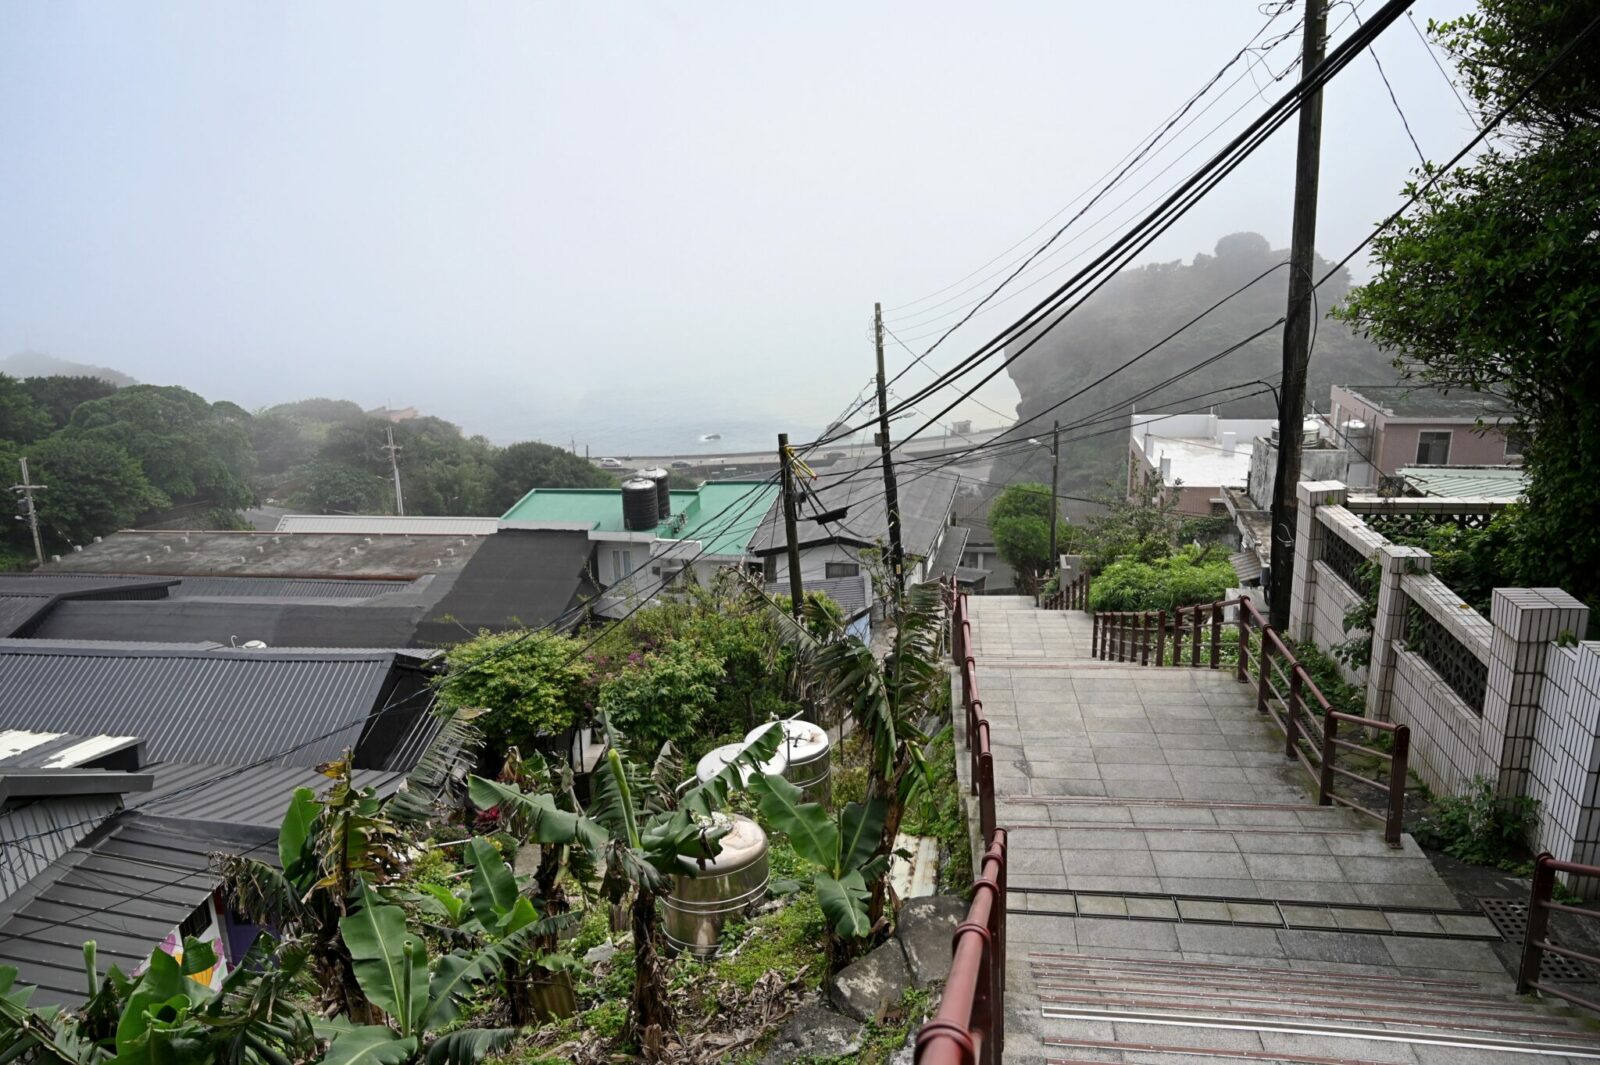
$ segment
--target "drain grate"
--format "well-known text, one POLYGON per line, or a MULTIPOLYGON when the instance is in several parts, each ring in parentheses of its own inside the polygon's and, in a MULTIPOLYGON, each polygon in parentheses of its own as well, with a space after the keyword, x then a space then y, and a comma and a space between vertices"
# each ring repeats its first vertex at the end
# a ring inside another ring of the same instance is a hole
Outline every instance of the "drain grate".
MULTIPOLYGON (((1484 913, 1509 943, 1522 943, 1526 935, 1528 919, 1528 906, 1525 901, 1500 898, 1479 898, 1478 901, 1484 913)), ((1574 983, 1596 983, 1596 974, 1589 966, 1545 951, 1541 961, 1541 980, 1574 983)), ((1551 935, 1548 942, 1560 945, 1555 936, 1551 935)))

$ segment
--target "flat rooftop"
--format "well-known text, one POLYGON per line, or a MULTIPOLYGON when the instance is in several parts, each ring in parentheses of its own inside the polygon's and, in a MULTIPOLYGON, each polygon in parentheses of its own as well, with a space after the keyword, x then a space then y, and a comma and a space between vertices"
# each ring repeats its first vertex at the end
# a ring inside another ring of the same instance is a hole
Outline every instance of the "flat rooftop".
MULTIPOLYGON (((709 481, 692 491, 676 490, 670 492, 673 514, 655 528, 658 539, 701 541, 706 555, 729 556, 745 555, 748 545, 780 489, 770 480, 709 481)), ((627 532, 623 520, 621 489, 535 489, 530 491, 504 514, 502 522, 584 528, 594 532, 627 532)))
POLYGON ((373 536, 357 534, 158 530, 122 530, 47 565, 40 573, 86 573, 346 579, 413 579, 427 574, 454 573, 463 568, 485 538, 476 536, 402 535, 373 536))

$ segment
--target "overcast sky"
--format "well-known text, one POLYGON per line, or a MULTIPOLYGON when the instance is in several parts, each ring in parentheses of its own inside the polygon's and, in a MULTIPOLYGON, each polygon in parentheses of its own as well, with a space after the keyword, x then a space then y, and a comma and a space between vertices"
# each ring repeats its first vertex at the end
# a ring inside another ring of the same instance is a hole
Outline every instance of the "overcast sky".
MULTIPOLYGON (((500 440, 537 437, 616 451, 686 426, 814 430, 839 413, 872 373, 871 303, 893 308, 958 283, 937 297, 890 313, 891 329, 920 349, 980 290, 962 294, 1011 257, 980 271, 1090 186, 1192 94, 1267 22, 1255 0, 836 3, 353 3, 84 3, 6 0, 0 25, 0 355, 33 348, 254 407, 315 394, 419 407, 500 440)), ((1389 209, 1416 157, 1370 57, 1362 57, 1327 91, 1319 251, 1340 257, 1389 209)), ((1187 260, 1228 232, 1256 229, 1281 248, 1289 238, 1293 122, 1144 257, 1187 260)), ((1200 150, 1156 174, 1239 106, 1245 108, 1206 144, 1218 145, 1290 82, 1269 86, 1266 66, 1235 65, 1215 89, 1216 105, 1103 206, 1133 198, 1045 269, 1113 231, 1205 157, 1200 150)), ((1402 18, 1376 48, 1424 153, 1440 161, 1471 137, 1472 126, 1411 26, 1402 18)), ((981 318, 931 358, 945 367, 1028 305, 1026 295, 981 318)), ((1465 0, 1422 0, 1418 22, 1467 9, 1465 0)), ((1297 34, 1260 62, 1280 72, 1299 49, 1297 34)), ((983 397, 1008 412, 1016 394, 999 382, 983 397)), ((1340 39, 1356 27, 1345 2, 1331 14, 1340 39)), ((1277 19, 1267 38, 1293 27, 1297 10, 1277 19)), ((998 419, 975 406, 964 412, 982 425, 998 419)), ((891 347, 891 373, 909 357, 891 347)))

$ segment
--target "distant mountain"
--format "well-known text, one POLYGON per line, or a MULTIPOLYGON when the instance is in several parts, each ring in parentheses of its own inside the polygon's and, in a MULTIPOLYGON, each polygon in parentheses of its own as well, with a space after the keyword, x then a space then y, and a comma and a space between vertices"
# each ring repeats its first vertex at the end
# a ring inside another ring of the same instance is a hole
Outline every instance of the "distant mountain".
MULTIPOLYGON (((1062 491, 1098 494, 1108 481, 1122 481, 1128 445, 1126 415, 1132 411, 1174 413, 1216 406, 1219 416, 1270 417, 1277 413, 1275 396, 1261 381, 1276 383, 1282 356, 1281 326, 1273 324, 1284 314, 1289 273, 1286 250, 1274 250, 1259 233, 1236 233, 1218 241, 1213 255, 1197 254, 1193 261, 1154 264, 1121 272, 1007 368, 1019 392, 1019 435, 1043 436, 1058 417, 1062 425, 1062 491), (1196 367, 1262 329, 1262 335, 1176 382, 1173 376, 1196 367), (1267 275, 1186 329, 1185 323, 1261 274, 1267 275), (1125 369, 1118 368, 1181 328, 1179 334, 1125 369)), ((1349 274, 1342 269, 1317 290, 1319 316, 1308 374, 1307 400, 1326 412, 1331 383, 1394 380, 1391 359, 1326 314, 1351 289, 1349 274)), ((1048 456, 1027 454, 1002 472, 1013 475, 1048 473, 1048 456)), ((1036 329, 1007 348, 1008 356, 1040 334, 1036 329)), ((1319 280, 1334 265, 1318 257, 1314 273, 1319 280)))
POLYGON ((39 352, 25 351, 0 360, 0 372, 16 378, 43 376, 87 376, 96 377, 120 388, 139 383, 136 379, 113 369, 80 363, 39 352))

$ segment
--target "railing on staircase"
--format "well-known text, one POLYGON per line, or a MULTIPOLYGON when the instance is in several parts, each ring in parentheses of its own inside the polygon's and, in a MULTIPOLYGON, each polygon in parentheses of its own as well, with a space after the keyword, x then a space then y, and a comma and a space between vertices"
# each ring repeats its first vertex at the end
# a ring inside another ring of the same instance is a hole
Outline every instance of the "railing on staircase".
POLYGON ((1059 610, 1089 610, 1090 576, 1086 570, 1068 583, 1058 586, 1056 591, 1041 595, 1037 598, 1037 605, 1040 609, 1059 610))
POLYGON ((1540 979, 1546 953, 1586 966, 1600 967, 1600 957, 1557 944, 1548 931, 1552 913, 1564 913, 1583 918, 1600 918, 1600 911, 1555 900, 1556 873, 1566 873, 1574 877, 1600 878, 1600 867, 1562 861, 1545 852, 1537 858, 1531 886, 1525 933, 1516 989, 1520 995, 1534 991, 1560 998, 1591 1011, 1600 1012, 1600 1004, 1540 979))
POLYGON ((962 702, 966 717, 966 741, 971 755, 971 787, 978 799, 980 830, 985 848, 966 918, 956 929, 953 942, 953 960, 938 1011, 917 1033, 914 1061, 920 1065, 998 1065, 1003 1060, 1004 1026, 1006 875, 1007 831, 997 827, 990 731, 979 696, 967 597, 959 593, 952 581, 948 590, 951 618, 951 650, 959 671, 962 702))
POLYGON ((1344 805, 1384 823, 1385 841, 1392 847, 1400 846, 1409 755, 1409 727, 1340 711, 1331 705, 1280 634, 1270 626, 1248 597, 1163 611, 1094 613, 1091 644, 1095 658, 1144 666, 1179 666, 1222 668, 1224 647, 1230 648, 1238 681, 1256 684, 1258 711, 1270 717, 1285 735, 1285 757, 1297 759, 1317 782, 1319 805, 1344 805), (1387 801, 1381 811, 1334 790, 1340 780, 1357 781, 1365 790, 1380 789, 1387 801), (1387 773, 1373 780, 1337 763, 1341 752, 1374 762, 1387 773), (1361 743, 1340 736, 1343 725, 1349 737, 1363 732, 1371 742, 1361 743), (1224 622, 1234 610, 1236 631, 1225 635, 1224 622))

